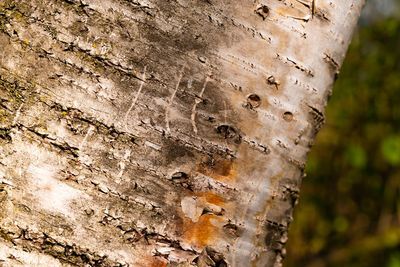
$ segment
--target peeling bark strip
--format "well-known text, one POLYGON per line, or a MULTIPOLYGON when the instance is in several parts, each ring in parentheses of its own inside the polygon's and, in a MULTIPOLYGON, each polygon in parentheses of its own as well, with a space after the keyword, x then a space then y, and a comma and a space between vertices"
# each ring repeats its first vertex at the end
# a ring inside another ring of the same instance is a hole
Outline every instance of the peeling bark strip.
POLYGON ((102 0, 4 0, 0 2, 0 145, 0 265, 5 266, 176 266, 281 266, 292 211, 297 199, 307 152, 324 119, 323 111, 335 76, 342 62, 363 1, 349 0, 318 0, 226 1, 102 0))

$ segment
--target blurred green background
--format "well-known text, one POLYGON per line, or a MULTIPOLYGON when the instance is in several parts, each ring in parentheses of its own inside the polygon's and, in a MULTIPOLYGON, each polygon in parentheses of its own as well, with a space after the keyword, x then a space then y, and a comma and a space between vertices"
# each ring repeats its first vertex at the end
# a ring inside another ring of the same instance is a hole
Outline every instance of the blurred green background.
POLYGON ((290 228, 285 267, 329 267, 333 266, 364 267, 400 267, 400 35, 400 0, 369 0, 367 4, 338 80, 336 84, 326 112, 327 122, 319 134, 316 142, 310 154, 306 169, 307 176, 304 180, 299 204, 295 210, 295 219, 290 228))

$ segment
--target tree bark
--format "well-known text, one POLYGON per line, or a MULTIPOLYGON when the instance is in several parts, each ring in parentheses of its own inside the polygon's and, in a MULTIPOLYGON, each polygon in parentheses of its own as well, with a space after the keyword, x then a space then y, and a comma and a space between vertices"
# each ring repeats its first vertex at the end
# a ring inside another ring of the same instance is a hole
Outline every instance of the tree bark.
POLYGON ((1 101, 0 132, 0 266, 281 266, 288 228, 297 199, 306 157, 316 133, 324 122, 324 108, 343 59, 363 3, 357 0, 285 0, 261 1, 195 0, 2 0, 0 4, 0 97, 1 101))

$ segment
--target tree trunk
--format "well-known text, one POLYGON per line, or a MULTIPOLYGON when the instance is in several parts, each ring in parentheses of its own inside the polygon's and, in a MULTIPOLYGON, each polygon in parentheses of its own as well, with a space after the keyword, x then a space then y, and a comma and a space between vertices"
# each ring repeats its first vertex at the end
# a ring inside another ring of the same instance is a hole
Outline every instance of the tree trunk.
POLYGON ((0 43, 2 51, 0 62, 0 93, 1 105, 0 130, 0 266, 281 266, 288 227, 298 195, 307 153, 324 119, 323 110, 352 35, 363 1, 353 0, 277 0, 271 1, 173 0, 1 0, 0 5, 0 43))

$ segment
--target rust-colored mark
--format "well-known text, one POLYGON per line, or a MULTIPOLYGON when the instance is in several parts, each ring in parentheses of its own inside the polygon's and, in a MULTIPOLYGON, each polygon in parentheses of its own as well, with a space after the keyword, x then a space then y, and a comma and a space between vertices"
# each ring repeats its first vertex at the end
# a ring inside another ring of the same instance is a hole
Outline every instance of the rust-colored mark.
POLYGON ((216 180, 221 181, 234 181, 236 178, 236 164, 234 164, 233 160, 229 159, 217 158, 219 159, 211 158, 207 158, 205 161, 201 162, 197 169, 197 171, 203 174, 211 177, 216 180))
POLYGON ((168 266, 168 262, 165 258, 158 256, 150 255, 144 252, 143 257, 137 259, 135 266, 155 267, 166 267, 168 266))
POLYGON ((184 218, 184 240, 190 243, 191 245, 203 248, 206 246, 211 244, 219 235, 220 231, 216 225, 218 222, 223 220, 222 217, 217 216, 213 214, 203 214, 196 223, 192 222, 190 219, 184 218))
POLYGON ((164 259, 163 258, 157 257, 154 256, 149 259, 149 265, 147 266, 152 267, 167 267, 168 262, 164 259))
POLYGON ((219 206, 224 206, 225 202, 223 198, 213 193, 209 192, 199 192, 201 193, 196 193, 197 196, 201 198, 204 198, 206 202, 207 202, 214 205, 219 206))

